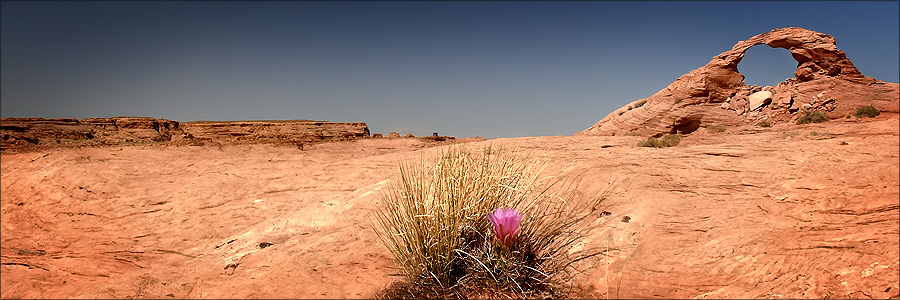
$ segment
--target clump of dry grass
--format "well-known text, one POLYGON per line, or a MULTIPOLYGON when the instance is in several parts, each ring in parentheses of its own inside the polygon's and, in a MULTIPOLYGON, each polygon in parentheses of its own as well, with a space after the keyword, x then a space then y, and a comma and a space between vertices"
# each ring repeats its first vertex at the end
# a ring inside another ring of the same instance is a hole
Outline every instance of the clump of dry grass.
POLYGON ((818 123, 825 122, 830 120, 824 112, 813 110, 804 111, 802 116, 798 118, 797 123, 798 124, 818 123))
POLYGON ((560 177, 540 177, 545 165, 538 160, 520 152, 491 147, 476 149, 455 146, 444 149, 438 157, 400 165, 399 177, 393 181, 383 194, 375 212, 376 218, 375 230, 396 261, 400 272, 406 278, 378 294, 379 298, 465 298, 510 297, 514 298, 565 297, 566 284, 575 271, 576 262, 598 255, 600 251, 571 251, 582 240, 587 229, 585 219, 593 216, 604 196, 591 198, 587 203, 574 201, 579 195, 576 188, 578 182, 560 177), (524 215, 516 240, 509 248, 498 244, 488 217, 491 212, 502 207, 515 208, 524 215))
POLYGON ((717 133, 721 133, 726 131, 727 129, 728 128, 722 125, 717 125, 708 127, 709 132, 717 133))
POLYGON ((869 118, 873 118, 879 115, 880 115, 880 111, 872 105, 867 106, 861 107, 856 110, 853 115, 857 117, 858 118, 868 117, 869 118))
POLYGON ((634 108, 638 108, 644 105, 648 101, 644 100, 641 100, 634 104, 634 108))
POLYGON ((681 136, 677 134, 665 134, 659 138, 651 137, 646 140, 640 141, 638 144, 639 147, 649 147, 662 148, 675 146, 679 144, 681 140, 681 136))

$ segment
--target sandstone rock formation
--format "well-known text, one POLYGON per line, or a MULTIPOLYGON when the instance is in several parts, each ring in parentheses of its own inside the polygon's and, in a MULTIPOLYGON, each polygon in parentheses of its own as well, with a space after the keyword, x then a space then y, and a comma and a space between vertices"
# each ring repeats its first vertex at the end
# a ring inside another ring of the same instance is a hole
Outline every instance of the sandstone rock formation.
POLYGON ((302 120, 278 120, 274 121, 201 121, 181 123, 181 128, 186 132, 192 134, 194 138, 226 144, 279 143, 311 143, 315 142, 348 140, 369 137, 369 130, 367 124, 363 122, 333 122, 302 120))
POLYGON ((83 146, 164 143, 171 143, 177 145, 202 145, 206 143, 221 144, 290 143, 297 144, 347 140, 368 137, 369 131, 365 122, 332 122, 301 120, 273 121, 231 121, 213 122, 205 121, 181 123, 172 120, 143 117, 115 117, 113 118, 59 119, 27 118, 3 118, 0 122, 0 149, 28 149, 36 147, 59 146, 83 146))
POLYGON ((644 135, 661 135, 667 133, 690 133, 701 127, 720 125, 730 126, 755 123, 762 120, 778 123, 794 122, 798 117, 799 112, 810 109, 824 111, 831 118, 844 117, 860 107, 872 105, 884 112, 900 112, 900 86, 896 83, 887 83, 863 75, 837 46, 835 39, 829 35, 801 28, 791 27, 773 30, 739 42, 730 50, 716 56, 706 65, 680 77, 667 87, 648 98, 637 100, 611 113, 589 128, 575 135, 613 135, 626 133, 644 135), (798 64, 795 76, 773 87, 748 86, 744 81, 744 75, 738 72, 738 66, 748 48, 763 44, 776 48, 788 49, 798 64), (646 104, 635 109, 634 105, 642 102, 646 104))
POLYGON ((162 142, 171 140, 172 135, 181 134, 181 130, 177 121, 144 117, 115 117, 111 118, 89 118, 81 120, 70 118, 49 119, 39 118, 3 118, 0 122, 0 149, 4 150, 13 147, 26 147, 38 145, 45 146, 69 146, 102 145, 142 142, 162 142))

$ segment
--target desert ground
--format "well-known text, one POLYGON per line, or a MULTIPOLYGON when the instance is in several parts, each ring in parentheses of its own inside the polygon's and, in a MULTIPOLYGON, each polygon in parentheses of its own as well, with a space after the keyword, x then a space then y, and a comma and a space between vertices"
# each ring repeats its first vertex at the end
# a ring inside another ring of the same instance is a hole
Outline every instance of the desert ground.
MULTIPOLYGON (((399 162, 434 155, 453 143, 431 143, 418 139, 364 139, 297 147, 290 145, 145 145, 57 148, 2 154, 2 238, 1 297, 5 298, 369 298, 399 278, 389 253, 372 230, 372 213, 382 190, 397 171, 399 162)), ((584 195, 611 188, 601 207, 612 214, 597 217, 583 246, 608 250, 576 277, 584 292, 572 296, 600 298, 900 298, 900 204, 900 117, 893 112, 869 119, 850 118, 805 125, 777 124, 772 128, 730 127, 723 132, 702 128, 684 137, 680 145, 662 149, 636 147, 641 136, 554 136, 499 139, 455 144, 462 147, 501 146, 526 150, 551 165, 554 172, 579 175, 584 195)))

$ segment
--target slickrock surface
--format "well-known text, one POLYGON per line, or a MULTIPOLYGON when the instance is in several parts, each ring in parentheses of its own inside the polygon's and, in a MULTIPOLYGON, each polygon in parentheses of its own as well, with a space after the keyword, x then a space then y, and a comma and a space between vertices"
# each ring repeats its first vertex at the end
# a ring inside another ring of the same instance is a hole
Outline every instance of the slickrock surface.
POLYGON ((667 87, 648 98, 637 100, 611 113, 589 128, 575 135, 614 135, 633 134, 647 136, 668 133, 690 133, 701 127, 746 125, 768 120, 772 123, 794 123, 805 110, 819 110, 824 112, 832 119, 845 117, 860 107, 873 105, 883 112, 900 112, 900 85, 881 81, 862 75, 841 50, 837 48, 835 39, 829 35, 801 28, 792 27, 778 29, 738 42, 733 48, 714 57, 708 64, 680 77, 667 87), (746 51, 753 46, 762 44, 775 48, 787 49, 798 63, 794 77, 773 87, 747 86, 737 68, 746 51), (638 103, 646 103, 637 108, 638 103))
MULTIPOLYGON (((2 298, 369 298, 396 279, 391 258, 370 227, 372 210, 398 162, 440 152, 443 146, 431 147, 425 139, 364 139, 298 147, 276 144, 204 146, 143 145, 51 149, 0 155, 0 211, 0 282, 2 298)), ((578 281, 590 288, 587 297, 654 298, 883 298, 900 296, 900 228, 900 156, 900 120, 897 113, 884 113, 873 119, 839 119, 824 123, 801 125, 778 124, 770 128, 728 128, 725 132, 695 131, 674 148, 637 148, 638 136, 539 137, 492 140, 463 144, 474 147, 495 144, 524 148, 559 170, 583 176, 581 191, 588 195, 613 183, 611 192, 602 209, 612 214, 598 217, 584 247, 609 249, 608 256, 592 261, 578 281)))

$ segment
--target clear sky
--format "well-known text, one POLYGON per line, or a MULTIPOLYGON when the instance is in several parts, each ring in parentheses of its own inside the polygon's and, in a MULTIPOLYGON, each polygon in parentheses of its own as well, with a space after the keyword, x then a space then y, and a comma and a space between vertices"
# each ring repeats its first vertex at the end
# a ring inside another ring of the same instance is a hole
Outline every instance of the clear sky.
MULTIPOLYGON (((147 116, 181 121, 208 120, 298 119, 367 122, 373 133, 397 132, 404 134, 498 137, 569 135, 587 128, 613 110, 633 100, 648 97, 743 39, 781 27, 797 26, 833 35, 840 47, 865 75, 898 83, 900 48, 900 2, 773 2, 631 2, 514 2, 404 2, 178 1, 18 2, 2 1, 1 117, 75 117, 147 116)), ((739 68, 750 84, 773 85, 791 76, 796 64, 787 51, 762 45, 751 48, 739 68)))

